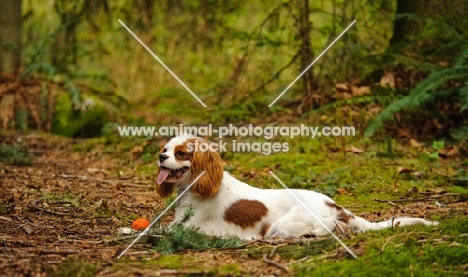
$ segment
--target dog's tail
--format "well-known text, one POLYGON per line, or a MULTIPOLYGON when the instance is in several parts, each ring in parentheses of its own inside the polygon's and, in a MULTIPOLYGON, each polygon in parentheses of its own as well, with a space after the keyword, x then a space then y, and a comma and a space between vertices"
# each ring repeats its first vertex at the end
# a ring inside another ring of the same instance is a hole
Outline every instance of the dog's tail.
POLYGON ((356 232, 362 232, 370 230, 379 230, 392 227, 404 226, 415 225, 434 225, 434 226, 438 225, 438 221, 428 221, 420 218, 400 217, 396 218, 392 218, 386 221, 378 222, 374 223, 368 221, 363 218, 357 216, 353 216, 348 223, 351 228, 356 232))

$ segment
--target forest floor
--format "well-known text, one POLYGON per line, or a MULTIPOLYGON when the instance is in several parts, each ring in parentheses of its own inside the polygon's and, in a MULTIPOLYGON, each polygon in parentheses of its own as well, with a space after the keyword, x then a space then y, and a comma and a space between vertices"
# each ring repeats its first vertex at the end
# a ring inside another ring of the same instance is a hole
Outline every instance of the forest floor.
MULTIPOLYGON (((385 276, 396 272, 404 276, 463 276, 468 272, 468 192, 463 181, 457 187, 445 177, 464 176, 466 168, 458 161, 444 164, 427 164, 406 156, 391 161, 393 167, 387 171, 377 172, 358 164, 375 159, 383 163, 381 158, 370 158, 353 153, 339 172, 331 154, 329 163, 323 166, 298 154, 284 155, 281 161, 271 156, 261 162, 261 155, 253 154, 236 155, 229 165, 234 175, 250 183, 273 183, 264 166, 282 171, 281 179, 288 175, 294 176, 291 185, 314 189, 326 192, 347 208, 369 220, 385 220, 396 213, 441 221, 439 226, 419 226, 386 230, 342 237, 343 241, 358 255, 357 259, 351 258, 341 246, 329 237, 312 239, 249 242, 234 248, 205 250, 187 249, 168 255, 159 254, 150 243, 143 241, 135 244, 120 260, 116 258, 135 237, 117 236, 118 227, 130 227, 133 220, 142 216, 151 220, 169 203, 158 198, 154 185, 157 146, 147 147, 159 142, 108 143, 104 140, 78 140, 58 138, 48 135, 15 135, 1 136, 3 146, 22 145, 34 159, 20 166, 5 161, 0 163, 0 276, 183 276, 187 275, 232 276, 347 276, 385 276), (300 172, 309 162, 315 173, 300 172), (396 175, 406 177, 397 182, 396 175), (290 165, 282 167, 277 163, 286 164, 290 165)), ((309 156, 313 149, 299 141, 303 153, 309 156)), ((161 220, 163 225, 170 221, 172 216, 171 212, 161 220)))

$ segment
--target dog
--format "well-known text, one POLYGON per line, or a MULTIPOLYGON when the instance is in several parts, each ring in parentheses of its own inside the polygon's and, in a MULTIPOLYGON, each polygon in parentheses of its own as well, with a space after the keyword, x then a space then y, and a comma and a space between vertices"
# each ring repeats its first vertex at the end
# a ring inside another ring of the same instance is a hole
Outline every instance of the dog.
POLYGON ((182 135, 173 138, 165 145, 159 156, 158 165, 159 171, 156 182, 156 191, 163 198, 169 197, 176 189, 179 193, 186 189, 204 170, 205 172, 180 199, 175 211, 175 217, 170 226, 183 220, 188 210, 193 208, 193 215, 182 224, 187 227, 195 227, 205 234, 213 236, 235 236, 247 240, 279 236, 283 237, 322 236, 327 234, 330 229, 350 230, 354 232, 363 232, 369 230, 377 230, 395 226, 403 226, 419 224, 428 225, 437 225, 437 222, 416 218, 403 217, 390 219, 386 221, 374 223, 357 216, 338 205, 330 198, 324 194, 308 190, 296 189, 289 190, 308 207, 308 211, 285 189, 262 189, 251 186, 235 178, 223 170, 222 160, 217 152, 197 150, 194 146, 209 142, 204 139, 189 135, 182 135), (312 211, 315 216, 310 215, 312 211))

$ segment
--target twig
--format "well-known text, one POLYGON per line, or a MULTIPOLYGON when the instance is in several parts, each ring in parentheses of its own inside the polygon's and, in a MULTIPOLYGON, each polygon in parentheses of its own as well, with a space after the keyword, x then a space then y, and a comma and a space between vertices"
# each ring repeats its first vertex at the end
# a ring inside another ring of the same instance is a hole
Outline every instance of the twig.
POLYGON ((76 250, 42 250, 38 252, 41 254, 54 254, 65 255, 76 254, 80 253, 80 251, 76 250))
POLYGON ((460 196, 460 194, 458 193, 445 193, 447 194, 433 195, 427 197, 417 198, 396 199, 394 200, 385 200, 376 198, 372 199, 377 202, 389 203, 392 202, 412 202, 425 201, 437 199, 445 197, 454 196, 460 196))
POLYGON ((124 183, 128 186, 145 187, 149 186, 149 183, 144 182, 140 181, 140 184, 126 180, 121 179, 115 180, 102 179, 80 175, 74 175, 62 174, 57 176, 66 179, 77 179, 87 181, 92 181, 106 183, 113 184, 124 183))
POLYGON ((301 263, 306 261, 310 258, 307 256, 304 257, 299 259, 298 260, 287 263, 284 265, 293 265, 291 264, 301 263))
POLYGON ((288 244, 286 243, 283 244, 275 245, 272 249, 269 255, 269 257, 272 257, 275 252, 277 248, 288 244))
POLYGON ((318 238, 315 237, 311 238, 291 238, 279 239, 259 240, 253 241, 249 244, 256 242, 260 242, 265 243, 272 245, 283 244, 285 243, 289 245, 302 244, 304 244, 310 242, 317 242, 325 240, 330 239, 330 238, 323 237, 325 238, 318 238))
POLYGON ((153 252, 151 251, 137 251, 129 253, 129 255, 134 255, 149 254, 153 252))
POLYGON ((8 217, 0 216, 0 219, 3 220, 8 221, 12 221, 12 219, 8 217))
POLYGON ((321 260, 330 258, 334 258, 339 254, 335 252, 336 253, 331 253, 323 255, 314 259, 315 260, 321 260))
POLYGON ((336 230, 337 230, 341 233, 340 234, 349 238, 347 234, 343 231, 336 221, 335 220, 335 224, 336 230))
POLYGON ((267 263, 275 266, 278 268, 283 270, 287 273, 289 272, 288 268, 285 266, 272 260, 270 260, 267 256, 269 255, 265 253, 263 256, 263 260, 267 263))
POLYGON ((99 244, 104 242, 103 240, 95 241, 89 241, 73 239, 60 239, 56 242, 68 242, 73 243, 90 244, 99 244))
POLYGON ((59 216, 68 216, 68 214, 60 213, 61 212, 56 212, 48 210, 35 206, 31 206, 33 205, 29 206, 29 209, 46 213, 59 216))
POLYGON ((346 207, 350 209, 361 207, 365 207, 367 205, 365 204, 356 204, 354 205, 350 205, 346 207))
POLYGON ((107 244, 109 243, 116 242, 129 239, 133 239, 139 236, 137 235, 139 234, 135 235, 134 235, 122 237, 111 239, 106 239, 102 240, 103 243, 107 243, 107 244))
POLYGON ((186 270, 179 270, 167 269, 163 269, 158 272, 161 275, 205 275, 205 273, 209 273, 202 270, 190 270, 192 269, 186 270))
MULTIPOLYGON (((134 235, 128 236, 117 238, 105 240, 101 240, 103 241, 101 242, 108 243, 116 242, 128 239, 132 239, 137 237, 140 235, 138 234, 134 235)), ((165 237, 167 236, 157 235, 146 234, 145 237, 166 238, 165 237)))
POLYGON ((271 83, 277 79, 278 79, 282 72, 291 66, 296 60, 299 56, 300 52, 299 50, 286 65, 281 68, 269 79, 263 83, 253 90, 253 93, 257 92, 263 89, 264 89, 264 87, 271 83))
POLYGON ((9 264, 0 264, 0 268, 8 267, 12 268, 17 265, 24 263, 28 263, 28 264, 32 261, 29 259, 22 259, 20 260, 19 260, 9 264))
MULTIPOLYGON (((390 243, 390 241, 397 237, 405 235, 407 235, 407 233, 403 233, 405 234, 398 234, 387 238, 387 239, 381 248, 381 252, 383 252, 388 244, 390 243)), ((411 231, 410 234, 412 233, 411 231)))

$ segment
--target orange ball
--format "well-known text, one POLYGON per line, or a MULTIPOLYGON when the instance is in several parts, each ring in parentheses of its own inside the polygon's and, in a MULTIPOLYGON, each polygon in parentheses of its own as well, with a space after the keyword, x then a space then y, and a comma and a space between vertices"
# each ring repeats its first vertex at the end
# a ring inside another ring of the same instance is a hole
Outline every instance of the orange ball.
POLYGON ((135 220, 134 220, 132 224, 132 229, 137 230, 143 230, 147 228, 150 224, 150 223, 147 219, 143 218, 139 218, 135 220))

